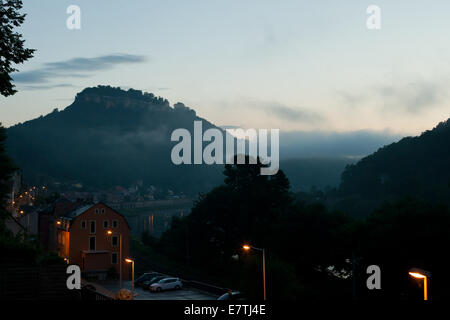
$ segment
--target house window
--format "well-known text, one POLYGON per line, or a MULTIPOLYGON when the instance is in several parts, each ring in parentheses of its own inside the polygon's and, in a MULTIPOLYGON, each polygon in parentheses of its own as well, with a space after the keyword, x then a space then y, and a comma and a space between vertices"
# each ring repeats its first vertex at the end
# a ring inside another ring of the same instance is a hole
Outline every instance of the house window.
POLYGON ((118 226, 118 221, 117 220, 113 220, 112 222, 112 226, 113 228, 117 228, 118 226))
POLYGON ((91 251, 95 251, 96 249, 96 238, 95 236, 91 236, 90 238, 89 236, 89 250, 91 251))
POLYGON ((108 220, 104 220, 103 222, 103 226, 105 229, 108 228, 109 224, 108 220))
POLYGON ((95 220, 91 220, 90 223, 90 233, 93 234, 96 232, 96 222, 95 220))
POLYGON ((95 214, 98 214, 99 212, 98 208, 95 209, 95 214))
POLYGON ((105 213, 105 209, 103 207, 101 210, 101 214, 104 214, 105 213))
POLYGON ((113 247, 117 247, 118 245, 118 236, 113 236, 112 239, 112 245, 113 247))
POLYGON ((87 221, 83 220, 81 222, 81 229, 86 229, 86 222, 87 221))
POLYGON ((113 264, 117 264, 118 258, 116 251, 115 253, 114 251, 111 255, 111 263, 113 264))

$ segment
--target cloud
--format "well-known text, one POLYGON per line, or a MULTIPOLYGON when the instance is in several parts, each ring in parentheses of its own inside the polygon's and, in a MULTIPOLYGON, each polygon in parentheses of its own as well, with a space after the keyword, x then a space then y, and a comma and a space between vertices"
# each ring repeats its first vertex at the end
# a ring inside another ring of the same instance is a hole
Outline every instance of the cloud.
POLYGON ((29 85, 21 86, 20 89, 23 90, 41 90, 57 88, 74 87, 76 87, 75 86, 71 84, 63 83, 64 84, 46 85, 29 85))
POLYGON ((256 110, 264 113, 272 118, 276 118, 279 120, 311 125, 312 124, 324 124, 327 120, 322 114, 306 108, 300 107, 292 107, 276 101, 261 100, 248 97, 241 97, 235 101, 220 101, 219 104, 222 108, 233 108, 246 109, 251 111, 256 110))
POLYGON ((225 130, 228 129, 238 129, 242 128, 242 127, 234 125, 222 125, 218 127, 220 127, 220 128, 225 130))
POLYGON ((316 123, 321 122, 325 119, 318 113, 300 108, 293 108, 282 104, 276 103, 269 104, 263 105, 263 109, 269 114, 277 117, 282 120, 297 122, 301 122, 316 123))
POLYGON ((395 83, 389 84, 375 85, 357 92, 338 92, 339 97, 345 106, 352 108, 360 108, 370 104, 375 104, 383 113, 404 112, 411 114, 420 114, 428 110, 437 106, 447 98, 448 98, 446 88, 449 81, 441 79, 432 81, 421 79, 412 81, 395 83))
POLYGON ((372 153, 381 147, 392 143, 401 139, 402 135, 396 134, 388 130, 381 131, 365 130, 359 130, 355 131, 338 132, 334 131, 280 131, 280 154, 283 158, 310 157, 337 157, 358 158, 372 153))
POLYGON ((13 76, 14 81, 19 84, 23 83, 38 84, 47 83, 56 78, 85 78, 91 76, 96 71, 101 71, 110 70, 119 65, 124 64, 141 63, 148 60, 145 56, 126 54, 113 54, 90 58, 78 57, 63 61, 46 63, 40 68, 34 70, 15 73, 13 76))
POLYGON ((375 92, 383 99, 384 104, 387 108, 394 107, 403 107, 404 110, 410 113, 419 113, 439 103, 445 96, 446 91, 442 84, 425 81, 418 81, 412 82, 403 85, 391 86, 383 86, 375 88, 375 92))

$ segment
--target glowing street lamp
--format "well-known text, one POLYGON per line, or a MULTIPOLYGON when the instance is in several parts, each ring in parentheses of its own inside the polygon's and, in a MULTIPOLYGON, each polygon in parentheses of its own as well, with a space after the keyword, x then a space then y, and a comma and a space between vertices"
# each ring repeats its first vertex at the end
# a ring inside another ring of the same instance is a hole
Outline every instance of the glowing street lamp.
POLYGON ((134 260, 130 258, 126 258, 125 261, 132 264, 132 292, 134 292, 134 260))
POLYGON ((424 287, 424 300, 428 300, 428 290, 427 285, 428 285, 427 281, 430 276, 431 278, 431 273, 427 271, 417 268, 413 268, 409 271, 409 275, 415 278, 419 279, 423 279, 424 287))
POLYGON ((266 285, 265 266, 265 249, 263 248, 258 248, 248 245, 243 245, 242 248, 247 251, 248 251, 251 249, 252 249, 263 252, 262 253, 262 259, 263 277, 263 286, 264 296, 264 300, 266 300, 266 285))

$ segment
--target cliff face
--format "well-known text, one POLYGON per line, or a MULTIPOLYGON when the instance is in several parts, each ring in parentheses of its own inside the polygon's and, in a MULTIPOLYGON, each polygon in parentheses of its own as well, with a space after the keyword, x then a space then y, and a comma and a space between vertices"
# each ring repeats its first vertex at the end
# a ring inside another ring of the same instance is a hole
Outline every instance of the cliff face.
POLYGON ((148 93, 137 90, 130 89, 126 91, 118 88, 101 86, 93 88, 86 88, 75 96, 75 103, 85 104, 86 103, 93 103, 102 105, 106 109, 112 107, 116 107, 130 109, 140 109, 145 110, 170 108, 169 102, 165 99, 155 96, 151 93, 148 93))
POLYGON ((191 193, 208 190, 221 180, 221 166, 173 166, 170 157, 171 148, 175 144, 170 141, 170 133, 177 128, 186 128, 192 132, 194 120, 202 120, 205 128, 214 127, 211 123, 196 116, 194 111, 180 103, 171 107, 168 101, 152 94, 131 89, 126 91, 116 88, 100 86, 93 88, 87 88, 78 93, 73 103, 62 111, 55 110, 47 115, 12 127, 8 129, 8 150, 12 157, 23 171, 25 179, 35 183, 42 180, 59 181, 77 181, 96 187, 107 187, 115 185, 127 185, 142 179, 146 185, 153 185, 191 193))

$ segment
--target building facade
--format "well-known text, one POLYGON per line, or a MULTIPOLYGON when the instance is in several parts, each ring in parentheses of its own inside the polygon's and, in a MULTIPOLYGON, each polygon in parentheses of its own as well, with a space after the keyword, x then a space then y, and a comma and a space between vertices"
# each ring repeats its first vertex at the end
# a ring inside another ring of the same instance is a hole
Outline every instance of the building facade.
POLYGON ((118 275, 122 268, 122 279, 128 279, 130 267, 124 260, 129 257, 130 235, 130 228, 124 216, 119 213, 102 202, 94 204, 86 204, 63 216, 57 217, 56 222, 58 232, 57 233, 58 253, 71 264, 75 264, 79 265, 83 274, 88 275, 97 276, 103 278, 114 269, 118 275))

